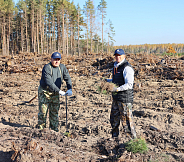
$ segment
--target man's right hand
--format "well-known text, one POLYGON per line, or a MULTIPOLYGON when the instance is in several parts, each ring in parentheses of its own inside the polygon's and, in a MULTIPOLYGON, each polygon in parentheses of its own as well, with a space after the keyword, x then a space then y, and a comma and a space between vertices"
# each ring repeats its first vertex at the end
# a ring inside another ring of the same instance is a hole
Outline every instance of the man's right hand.
POLYGON ((112 87, 114 88, 110 91, 113 92, 118 92, 118 89, 116 87, 112 87))
POLYGON ((61 96, 65 96, 65 92, 61 90, 60 89, 59 93, 61 96))

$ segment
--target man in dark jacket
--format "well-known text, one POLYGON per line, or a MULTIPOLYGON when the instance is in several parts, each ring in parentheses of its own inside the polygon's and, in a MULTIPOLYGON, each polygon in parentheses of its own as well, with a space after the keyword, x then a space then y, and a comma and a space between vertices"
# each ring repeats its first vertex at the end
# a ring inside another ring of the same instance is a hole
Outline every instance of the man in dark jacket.
POLYGON ((50 125, 49 127, 53 130, 58 131, 58 124, 59 122, 58 117, 58 113, 60 106, 59 99, 59 95, 64 96, 66 95, 71 96, 72 94, 72 85, 70 76, 67 69, 65 65, 60 63, 61 58, 61 54, 57 52, 54 52, 51 57, 51 62, 47 64, 43 67, 41 80, 40 81, 40 85, 38 89, 39 110, 38 117, 38 125, 40 129, 42 129, 46 127, 46 121, 48 110, 49 112, 49 117, 50 125), (68 89, 66 93, 64 91, 60 90, 63 80, 65 81, 67 85, 67 89, 68 89))
POLYGON ((133 138, 136 138, 136 133, 133 122, 132 108, 133 98, 133 91, 134 75, 134 71, 132 67, 125 58, 126 57, 125 52, 121 49, 117 49, 114 54, 115 56, 116 61, 114 64, 112 82, 118 86, 113 88, 112 95, 113 99, 111 111, 110 120, 112 128, 112 137, 118 137, 119 133, 119 129, 120 121, 121 119, 125 134, 126 133, 133 138))

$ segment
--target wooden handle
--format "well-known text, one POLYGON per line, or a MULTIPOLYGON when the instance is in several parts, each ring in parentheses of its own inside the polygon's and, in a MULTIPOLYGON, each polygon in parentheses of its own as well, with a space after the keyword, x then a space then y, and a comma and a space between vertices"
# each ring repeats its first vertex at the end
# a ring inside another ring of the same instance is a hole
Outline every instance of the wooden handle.
POLYGON ((34 97, 29 101, 27 102, 30 103, 37 97, 37 96, 37 95, 34 97))

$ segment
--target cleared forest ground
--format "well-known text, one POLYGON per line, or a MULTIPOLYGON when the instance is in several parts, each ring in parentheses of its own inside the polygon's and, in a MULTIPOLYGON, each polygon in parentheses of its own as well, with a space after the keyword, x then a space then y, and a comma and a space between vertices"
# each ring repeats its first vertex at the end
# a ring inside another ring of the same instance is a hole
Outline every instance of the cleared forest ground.
POLYGON ((73 95, 68 98, 68 126, 71 136, 69 137, 64 136, 66 119, 65 104, 65 97, 60 97, 61 107, 59 113, 59 132, 55 132, 47 128, 42 131, 36 129, 38 109, 38 101, 37 97, 29 103, 24 103, 37 95, 37 90, 38 89, 42 66, 50 60, 50 55, 21 54, 11 57, 1 57, 0 69, 2 73, 0 79, 0 116, 1 120, 0 125, 0 161, 52 161, 137 161, 184 161, 184 92, 183 88, 184 84, 184 72, 182 67, 184 63, 182 58, 160 58, 156 56, 149 57, 146 55, 134 55, 128 54, 127 58, 134 67, 135 71, 134 100, 133 113, 138 137, 144 137, 150 150, 145 154, 133 154, 125 149, 125 142, 130 141, 129 137, 124 135, 122 128, 118 143, 111 138, 110 113, 112 99, 110 95, 101 94, 96 90, 103 78, 110 77, 113 64, 113 56, 102 56, 94 55, 78 57, 63 57, 62 61, 67 67, 71 75, 73 86, 73 95))

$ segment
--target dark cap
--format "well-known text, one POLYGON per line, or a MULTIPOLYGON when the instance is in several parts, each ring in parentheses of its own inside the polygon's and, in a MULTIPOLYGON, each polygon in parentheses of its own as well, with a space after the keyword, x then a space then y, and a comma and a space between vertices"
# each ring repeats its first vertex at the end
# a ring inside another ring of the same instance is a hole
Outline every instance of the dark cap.
POLYGON ((54 52, 51 57, 51 58, 56 59, 57 58, 61 59, 61 54, 58 52, 54 52))
POLYGON ((117 54, 121 55, 125 55, 125 54, 124 50, 120 49, 116 49, 114 53, 114 55, 117 54))

